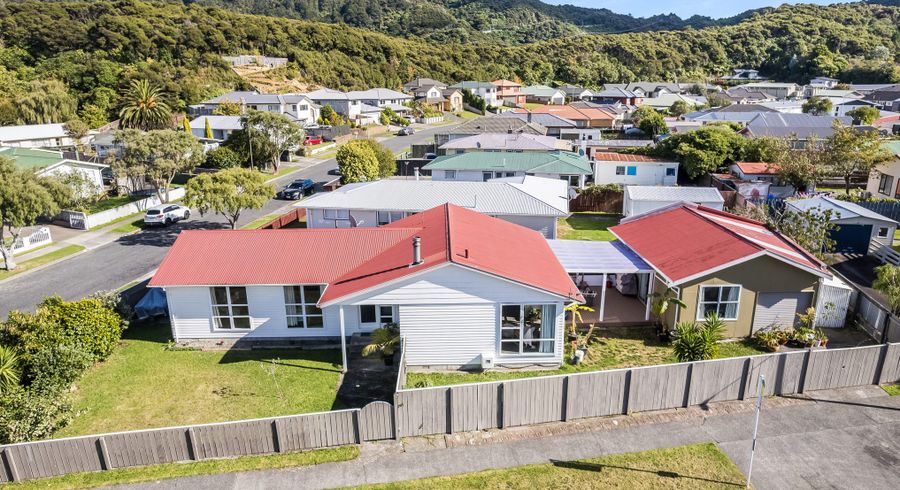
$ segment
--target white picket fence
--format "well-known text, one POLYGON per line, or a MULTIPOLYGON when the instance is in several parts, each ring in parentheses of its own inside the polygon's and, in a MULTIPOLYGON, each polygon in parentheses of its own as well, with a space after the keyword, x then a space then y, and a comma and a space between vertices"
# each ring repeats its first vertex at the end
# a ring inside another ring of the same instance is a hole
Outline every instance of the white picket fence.
POLYGON ((52 243, 52 239, 50 229, 46 227, 41 227, 28 236, 18 238, 12 247, 12 252, 15 254, 19 254, 47 244, 52 243))
MULTIPOLYGON (((88 215, 82 212, 72 211, 63 211, 60 216, 67 221, 72 228, 89 230, 116 220, 120 218, 144 211, 162 203, 155 194, 147 198, 132 202, 110 209, 101 212, 88 215)), ((169 194, 170 201, 174 201, 183 197, 185 193, 185 188, 179 188, 170 189, 169 194)))

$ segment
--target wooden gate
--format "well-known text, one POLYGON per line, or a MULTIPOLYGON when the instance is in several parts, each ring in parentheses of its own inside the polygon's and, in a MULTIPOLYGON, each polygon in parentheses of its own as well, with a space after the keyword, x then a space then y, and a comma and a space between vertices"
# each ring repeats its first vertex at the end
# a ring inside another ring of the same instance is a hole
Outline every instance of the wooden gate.
POLYGON ((359 417, 359 428, 360 436, 363 441, 370 441, 394 438, 394 426, 395 428, 393 405, 383 401, 376 401, 368 404, 360 410, 359 417))

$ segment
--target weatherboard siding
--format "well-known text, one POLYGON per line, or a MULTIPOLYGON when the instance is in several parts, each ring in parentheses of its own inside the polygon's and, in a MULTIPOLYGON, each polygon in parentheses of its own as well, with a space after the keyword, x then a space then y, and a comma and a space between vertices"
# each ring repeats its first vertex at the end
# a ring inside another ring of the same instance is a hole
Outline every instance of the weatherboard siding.
POLYGON ((556 218, 554 217, 517 216, 496 216, 496 217, 542 233, 547 239, 556 239, 556 218))
POLYGON ((645 185, 675 185, 677 181, 678 163, 668 163, 630 162, 625 161, 619 162, 612 162, 597 160, 595 164, 594 180, 596 184, 645 185), (621 175, 616 174, 616 167, 636 167, 635 175, 621 175), (666 168, 674 168, 676 175, 666 176, 666 168))

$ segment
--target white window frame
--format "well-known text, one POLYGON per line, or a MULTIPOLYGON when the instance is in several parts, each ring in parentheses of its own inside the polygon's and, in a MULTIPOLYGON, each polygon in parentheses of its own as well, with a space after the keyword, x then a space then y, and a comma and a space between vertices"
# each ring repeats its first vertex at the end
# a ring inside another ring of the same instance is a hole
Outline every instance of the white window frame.
POLYGON ((578 187, 580 184, 580 175, 574 174, 563 174, 565 175, 560 175, 560 179, 566 181, 570 187, 578 187))
POLYGON ((332 221, 335 228, 350 228, 350 210, 346 209, 323 209, 323 220, 332 221), (328 216, 330 212, 332 216, 328 216))
POLYGON ((879 238, 888 238, 889 234, 889 227, 878 227, 876 237, 879 238), (882 235, 882 231, 884 232, 882 235))
POLYGON ((318 300, 312 302, 308 302, 305 296, 306 292, 305 287, 319 287, 319 297, 324 291, 324 285, 320 284, 300 284, 296 285, 291 285, 283 286, 283 293, 285 296, 285 308, 286 328, 291 329, 324 329, 324 314, 322 309, 317 306, 318 300), (288 303, 286 296, 286 289, 299 286, 301 295, 299 303, 288 303), (317 326, 309 326, 307 318, 317 318, 321 319, 321 324, 317 326), (295 318, 300 319, 300 324, 295 326, 290 325, 290 318, 295 318), (298 308, 301 312, 299 315, 290 313, 290 307, 298 308), (308 306, 316 309, 318 313, 309 313, 308 306))
POLYGON ((249 298, 246 286, 211 286, 209 290, 211 306, 212 320, 212 326, 214 331, 248 331, 252 330, 252 319, 249 310, 249 298), (247 303, 234 303, 232 297, 232 288, 239 288, 244 289, 244 293, 247 303), (216 297, 214 291, 218 288, 225 288, 227 298, 226 303, 217 303, 216 297), (247 319, 247 328, 235 327, 234 319, 247 319), (227 318, 229 322, 229 327, 221 327, 217 320, 227 318), (248 314, 234 314, 235 308, 246 308, 248 314), (227 308, 228 315, 219 314, 218 308, 227 308))
POLYGON ((444 172, 444 176, 445 180, 456 180, 457 176, 457 171, 455 170, 445 170, 444 172))
POLYGON ((626 175, 626 166, 621 166, 617 165, 615 169, 615 175, 618 175, 622 176, 626 175))
POLYGON ((491 179, 493 178, 493 173, 489 171, 483 171, 482 174, 482 181, 486 182, 491 179))
POLYGON ((395 221, 398 221, 405 218, 408 214, 403 211, 376 211, 376 221, 378 226, 381 226, 389 224, 395 221), (381 218, 386 217, 386 220, 381 218))
POLYGON ((699 285, 696 318, 697 321, 702 321, 707 318, 703 315, 703 304, 716 304, 717 306, 716 310, 718 313, 718 305, 725 304, 736 304, 735 315, 733 318, 719 317, 720 320, 729 321, 737 321, 740 315, 740 304, 742 292, 742 286, 738 284, 711 284, 707 285, 699 285), (725 288, 727 287, 734 287, 738 289, 737 299, 730 301, 721 301, 722 293, 721 288, 725 288), (707 288, 719 288, 718 300, 716 302, 704 301, 704 290, 707 288))
MULTIPOLYGON (((497 339, 496 347, 498 357, 512 358, 525 357, 553 357, 556 352, 557 327, 558 328, 555 315, 552 324, 553 336, 549 338, 525 339, 525 306, 537 306, 541 307, 541 314, 543 318, 544 308, 552 307, 556 310, 556 305, 544 303, 502 303, 498 310, 497 339), (503 326, 503 307, 519 306, 519 326, 512 328, 503 326), (504 330, 513 330, 518 329, 518 339, 508 340, 504 341, 502 335, 504 330), (514 353, 508 352, 503 350, 503 344, 517 342, 519 347, 519 353, 514 353), (527 341, 532 341, 538 344, 538 352, 524 352, 524 346, 527 341), (540 346, 543 341, 553 345, 551 352, 540 352, 540 346)), ((559 311, 555 311, 557 316, 559 311)))
POLYGON ((358 312, 360 325, 384 325, 388 323, 395 323, 394 308, 392 305, 375 304, 376 305, 359 305, 358 312), (365 307, 375 307, 375 314, 376 322, 364 322, 362 309, 365 307), (384 314, 384 308, 390 309, 390 315, 389 317, 384 314), (387 317, 388 321, 384 321, 387 317))

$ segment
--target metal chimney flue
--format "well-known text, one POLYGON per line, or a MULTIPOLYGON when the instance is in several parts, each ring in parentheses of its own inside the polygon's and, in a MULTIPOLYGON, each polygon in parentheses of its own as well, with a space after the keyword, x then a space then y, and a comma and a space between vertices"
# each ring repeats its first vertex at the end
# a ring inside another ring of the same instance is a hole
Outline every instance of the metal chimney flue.
POLYGON ((410 266, 415 266, 420 265, 423 261, 421 254, 421 238, 417 236, 413 238, 413 261, 410 266))

